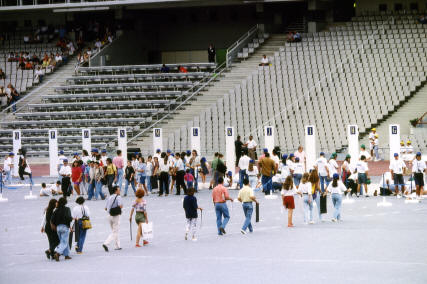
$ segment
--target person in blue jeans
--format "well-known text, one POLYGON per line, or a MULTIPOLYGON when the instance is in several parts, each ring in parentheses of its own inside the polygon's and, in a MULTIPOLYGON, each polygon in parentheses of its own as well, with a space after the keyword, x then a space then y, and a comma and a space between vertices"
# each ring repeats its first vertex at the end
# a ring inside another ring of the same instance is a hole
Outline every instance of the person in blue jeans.
POLYGON ((66 207, 67 201, 66 197, 61 197, 58 201, 57 205, 57 209, 53 212, 50 223, 55 227, 60 241, 59 245, 55 248, 55 252, 54 259, 58 262, 60 255, 64 255, 65 259, 72 259, 69 255, 70 251, 69 250, 69 244, 68 244, 70 229, 70 224, 73 219, 71 215, 70 208, 66 207))
POLYGON ((239 190, 238 199, 241 203, 242 201, 242 207, 244 212, 245 218, 241 231, 242 234, 246 234, 246 230, 249 229, 249 232, 253 233, 253 228, 251 223, 251 219, 253 211, 253 206, 252 202, 254 202, 258 203, 254 195, 253 189, 249 186, 249 179, 244 177, 243 182, 243 188, 239 190))
POLYGON ((320 180, 320 186, 322 193, 324 192, 326 188, 329 184, 330 180, 329 179, 329 169, 327 160, 326 160, 324 152, 320 152, 320 156, 316 161, 314 165, 318 172, 320 180), (326 187, 325 185, 326 183, 326 187))
POLYGON ((226 201, 229 200, 233 203, 233 199, 229 197, 228 189, 223 185, 224 181, 223 177, 218 177, 218 185, 213 189, 212 193, 212 197, 215 208, 218 233, 218 235, 222 235, 226 234, 225 228, 230 218, 230 217, 226 201))
POLYGON ((96 161, 95 164, 95 199, 96 201, 99 197, 103 200, 105 199, 105 195, 103 194, 102 189, 103 183, 102 185, 102 180, 104 177, 104 171, 102 167, 101 168, 98 161, 96 161))
POLYGON ((72 216, 75 221, 75 226, 79 228, 75 230, 78 232, 78 238, 76 249, 77 254, 82 254, 83 247, 85 240, 87 231, 88 230, 83 228, 83 223, 82 218, 85 217, 90 217, 90 212, 88 207, 84 205, 85 199, 81 196, 80 196, 76 199, 76 203, 79 204, 73 208, 72 212, 72 216))
POLYGON ((339 174, 335 173, 333 176, 333 180, 331 184, 327 187, 327 191, 323 194, 331 193, 331 196, 334 208, 334 212, 332 222, 336 222, 341 220, 341 211, 342 197, 342 193, 350 191, 350 190, 346 188, 344 184, 340 181, 339 180, 339 174))
POLYGON ((135 193, 136 193, 135 180, 134 175, 135 177, 135 172, 134 168, 133 168, 130 160, 128 160, 127 163, 127 165, 125 169, 125 183, 124 196, 128 196, 127 195, 129 184, 131 185, 134 192, 135 193))

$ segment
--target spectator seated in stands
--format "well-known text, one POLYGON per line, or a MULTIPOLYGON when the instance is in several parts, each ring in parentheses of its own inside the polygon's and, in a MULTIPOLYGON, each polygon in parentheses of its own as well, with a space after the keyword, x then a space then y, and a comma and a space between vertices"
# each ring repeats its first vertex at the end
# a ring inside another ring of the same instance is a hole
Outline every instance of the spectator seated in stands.
POLYGON ((290 32, 287 34, 286 41, 289 42, 293 42, 294 40, 294 36, 292 32, 290 32))
POLYGON ((269 61, 266 55, 264 54, 261 60, 261 64, 260 62, 259 66, 269 66, 269 61))
POLYGON ((301 42, 302 38, 301 39, 301 34, 297 32, 294 32, 293 36, 294 40, 294 42, 301 42))
POLYGON ((30 61, 26 61, 25 64, 25 70, 32 70, 34 68, 32 63, 30 61))
POLYGON ((0 79, 6 79, 6 75, 2 69, 0 67, 0 79))
POLYGON ((8 97, 3 86, 0 86, 0 110, 1 110, 5 109, 8 105, 8 97))
POLYGON ((18 61, 18 69, 25 70, 25 65, 26 65, 23 57, 20 57, 18 61))
POLYGON ((35 64, 39 65, 41 62, 41 61, 35 53, 32 58, 29 60, 34 64, 35 64))
POLYGON ((425 14, 419 18, 418 21, 419 23, 423 24, 427 24, 427 15, 425 14))
POLYGON ((163 64, 160 71, 162 73, 169 73, 170 69, 169 67, 168 67, 164 64, 163 64))
POLYGON ((57 66, 58 66, 62 65, 63 61, 63 58, 62 57, 58 52, 55 57, 55 62, 56 60, 57 66))
POLYGON ((98 37, 95 43, 95 46, 98 52, 100 51, 103 45, 101 41, 100 41, 98 37))
POLYGON ((186 68, 182 66, 178 66, 178 69, 179 73, 188 73, 188 72, 187 68, 186 68))
POLYGON ((68 41, 67 46, 68 51, 69 55, 73 55, 75 51, 75 49, 74 45, 72 41, 68 41))
POLYGON ((56 62, 55 57, 52 53, 50 57, 50 62, 49 66, 50 66, 52 70, 57 66, 57 60, 56 62))
POLYGON ((44 74, 43 71, 40 66, 39 66, 35 72, 35 79, 38 79, 39 83, 42 83, 44 74))
POLYGON ((90 58, 93 53, 91 47, 88 47, 88 50, 86 52, 89 57, 90 58))
POLYGON ((46 54, 45 56, 42 63, 42 68, 47 69, 50 65, 51 62, 49 61, 51 61, 50 56, 49 58, 46 54))

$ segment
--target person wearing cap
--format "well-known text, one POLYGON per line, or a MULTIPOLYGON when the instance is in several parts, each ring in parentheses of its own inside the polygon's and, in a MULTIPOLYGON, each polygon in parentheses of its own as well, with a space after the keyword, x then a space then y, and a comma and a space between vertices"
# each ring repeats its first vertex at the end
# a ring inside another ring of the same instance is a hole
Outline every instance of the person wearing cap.
MULTIPOLYGON (((66 160, 67 159, 65 155, 64 156, 64 152, 65 151, 61 150, 59 152, 57 168, 58 172, 58 174, 60 170, 64 164, 64 160, 66 160)), ((59 177, 60 181, 62 178, 62 177, 60 174, 59 177)))
POLYGON ((421 152, 417 152, 415 158, 412 162, 412 171, 414 175, 414 177, 416 188, 416 194, 419 199, 421 199, 424 193, 424 173, 427 173, 426 166, 426 162, 422 160, 421 152))
POLYGON ((303 146, 299 145, 297 151, 294 152, 294 156, 299 158, 300 162, 303 164, 303 168, 305 172, 306 170, 306 154, 304 150, 303 151, 303 146))
POLYGON ((379 150, 379 141, 378 136, 379 138, 378 134, 375 134, 374 138, 373 147, 375 157, 374 161, 380 161, 379 150))
POLYGON ((73 158, 71 160, 71 164, 72 164, 76 161, 80 160, 79 154, 76 152, 73 153, 73 158))
POLYGON ((64 197, 70 196, 71 193, 69 189, 71 185, 71 176, 72 172, 71 168, 68 163, 68 160, 66 159, 63 160, 63 165, 60 169, 59 171, 59 175, 62 177, 61 184, 61 189, 64 197))
POLYGON ((268 153, 268 149, 267 148, 263 148, 262 153, 263 154, 259 157, 258 162, 262 160, 265 156, 266 153, 268 153))
POLYGON ((359 197, 359 191, 363 197, 363 193, 362 184, 365 190, 365 197, 370 197, 368 196, 368 192, 367 183, 369 178, 368 173, 369 168, 366 162, 366 156, 362 155, 356 165, 357 174, 358 174, 357 180, 358 184, 357 189, 357 197, 359 197))
POLYGON ((404 141, 401 141, 400 144, 400 156, 403 157, 406 155, 406 149, 404 141))
POLYGON ((296 188, 297 189, 298 189, 304 172, 304 167, 302 163, 301 162, 299 157, 295 157, 294 169, 293 176, 293 181, 296 188))
POLYGON ((232 171, 228 171, 225 175, 225 177, 223 185, 228 188, 233 189, 231 188, 233 185, 233 175, 232 171))
POLYGON ((370 154, 366 151, 366 148, 364 144, 362 144, 360 148, 359 157, 359 161, 361 158, 361 156, 365 156, 366 162, 371 160, 372 159, 370 154))
POLYGON ((6 157, 4 162, 4 166, 3 170, 4 170, 6 175, 5 180, 8 184, 12 184, 13 169, 14 165, 13 161, 14 157, 14 153, 12 152, 10 152, 7 157, 6 157))
POLYGON ((92 149, 91 154, 91 160, 94 161, 95 161, 99 153, 98 149, 97 148, 93 148, 95 149, 92 149))
POLYGON ((282 156, 282 160, 279 166, 278 171, 279 173, 280 171, 282 181, 286 181, 285 180, 290 174, 290 170, 288 164, 288 156, 287 154, 283 154, 282 156))
POLYGON ((319 175, 320 181, 321 191, 324 192, 326 187, 330 184, 329 183, 329 178, 330 176, 328 164, 327 160, 326 160, 324 152, 320 152, 320 157, 315 161, 314 166, 317 170, 319 175))
POLYGON ((248 176, 250 187, 255 190, 258 183, 259 174, 258 169, 255 164, 255 162, 254 160, 250 160, 249 162, 248 169, 246 172, 248 176))
POLYGON ((116 150, 117 156, 113 158, 112 163, 116 166, 117 170, 117 180, 116 184, 119 186, 120 190, 121 190, 124 171, 124 160, 122 156, 122 151, 120 150, 116 150))
POLYGON ((275 168, 275 164, 273 160, 270 158, 270 154, 267 152, 264 157, 259 163, 260 171, 262 175, 261 180, 263 188, 265 195, 271 195, 270 191, 273 189, 272 184, 272 180, 273 172, 275 168))
POLYGON ((100 157, 103 166, 106 167, 107 165, 107 161, 108 157, 107 154, 107 150, 105 149, 104 148, 101 152, 101 159, 100 157))
POLYGON ((159 149, 156 149, 156 153, 154 154, 153 155, 153 160, 155 156, 156 158, 157 156, 158 161, 161 157, 161 149, 157 148, 159 149))
POLYGON ((410 140, 407 141, 406 150, 406 155, 401 158, 405 160, 403 161, 412 161, 414 158, 414 153, 413 155, 414 150, 410 140))
POLYGON ((333 174, 338 173, 338 165, 336 161, 337 155, 336 153, 332 153, 332 154, 328 162, 329 176, 333 176, 333 174))
POLYGON ((250 134, 249 139, 244 145, 248 150, 248 155, 252 160, 256 160, 256 151, 257 143, 253 140, 253 136, 251 135, 250 134))
POLYGON ((238 163, 239 171, 239 188, 241 189, 243 186, 243 181, 245 178, 249 178, 247 173, 249 165, 249 164, 251 160, 247 154, 248 154, 248 150, 247 149, 243 149, 242 151, 242 155, 238 163))
POLYGON ((331 197, 334 208, 334 212, 332 220, 334 222, 340 221, 341 219, 341 211, 342 197, 342 193, 350 191, 345 187, 345 186, 339 179, 339 175, 338 173, 334 173, 332 177, 333 179, 332 181, 327 188, 325 193, 324 194, 325 196, 328 192, 331 193, 331 197))
POLYGON ((373 156, 374 154, 374 147, 375 135, 377 134, 376 132, 376 128, 372 128, 370 133, 369 134, 369 141, 370 151, 370 155, 373 156))
POLYGON ((293 153, 290 153, 287 161, 287 165, 291 176, 293 177, 294 171, 294 169, 295 157, 293 153))
POLYGON ((399 192, 399 184, 401 187, 402 196, 405 192, 405 184, 403 176, 406 166, 404 162, 399 158, 399 154, 398 153, 394 153, 394 160, 390 161, 389 169, 390 169, 393 181, 396 188, 396 194, 399 198, 400 197, 399 192))
POLYGON ((349 180, 348 180, 352 172, 350 167, 351 155, 347 154, 341 166, 342 180, 344 184, 348 189, 349 187, 349 180))

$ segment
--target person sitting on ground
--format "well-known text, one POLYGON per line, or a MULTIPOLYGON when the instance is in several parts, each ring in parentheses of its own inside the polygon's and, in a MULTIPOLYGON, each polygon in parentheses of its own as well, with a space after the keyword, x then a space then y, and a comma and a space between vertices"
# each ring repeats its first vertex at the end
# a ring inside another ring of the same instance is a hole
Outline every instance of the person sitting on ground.
POLYGON ((61 183, 60 181, 56 181, 58 182, 54 185, 50 185, 49 187, 44 183, 41 184, 40 196, 51 196, 55 195, 62 194, 61 187, 61 183))
POLYGON ((264 54, 261 60, 261 64, 260 62, 259 66, 269 66, 269 61, 266 55, 264 54))
POLYGON ((2 69, 0 67, 0 79, 6 79, 6 75, 2 69))
POLYGON ((169 73, 170 69, 169 67, 168 67, 164 64, 163 64, 160 70, 161 73, 169 73))

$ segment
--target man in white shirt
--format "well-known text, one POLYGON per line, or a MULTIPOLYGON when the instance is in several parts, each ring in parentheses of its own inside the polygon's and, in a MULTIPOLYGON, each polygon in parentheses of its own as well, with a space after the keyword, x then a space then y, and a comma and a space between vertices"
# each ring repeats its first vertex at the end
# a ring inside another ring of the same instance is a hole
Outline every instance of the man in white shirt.
POLYGON ((266 55, 264 54, 261 60, 261 64, 260 62, 259 66, 267 66, 269 65, 269 61, 266 55))
POLYGON ((372 156, 374 155, 373 151, 374 147, 374 143, 376 131, 376 128, 372 128, 370 133, 369 134, 369 141, 370 151, 370 155, 372 156))
POLYGON ((368 175, 368 166, 366 162, 366 156, 362 155, 356 165, 356 169, 358 174, 358 179, 357 196, 359 196, 359 191, 361 196, 362 194, 363 196, 363 190, 361 190, 361 186, 362 184, 365 189, 365 197, 368 197, 368 192, 367 183, 369 178, 368 175))
POLYGON ((104 167, 107 165, 107 160, 108 158, 106 149, 103 149, 101 152, 101 160, 104 167))
POLYGON ((243 180, 246 179, 244 178, 249 179, 247 172, 249 165, 250 160, 251 160, 248 156, 248 151, 247 149, 243 149, 243 156, 240 157, 238 165, 239 169, 239 188, 242 189, 243 185, 243 180))
POLYGON ((293 166, 293 174, 294 184, 297 189, 299 188, 299 185, 302 178, 303 172, 304 174, 304 169, 303 165, 300 161, 299 157, 295 157, 295 162, 293 166))
POLYGON ((420 198, 421 198, 424 193, 423 189, 424 185, 424 175, 427 171, 426 169, 426 165, 425 161, 422 160, 421 156, 421 152, 417 152, 415 159, 412 162, 413 166, 412 167, 412 171, 414 175, 414 177, 416 188, 416 193, 419 199, 420 198))
POLYGON ((366 148, 364 144, 362 144, 361 147, 359 154, 359 158, 360 160, 362 156, 365 156, 366 161, 370 161, 371 160, 371 156, 366 150, 366 148))
POLYGON ((257 143, 253 140, 253 136, 251 135, 250 134, 249 139, 244 146, 247 147, 248 151, 248 155, 252 160, 256 160, 255 154, 257 145, 257 143))
POLYGON ((61 182, 59 181, 58 180, 56 184, 53 184, 48 187, 47 187, 45 183, 42 183, 41 185, 40 196, 51 196, 59 194, 62 194, 61 189, 61 182))
POLYGON ((329 175, 330 177, 329 170, 327 160, 326 160, 324 152, 320 152, 320 156, 316 161, 314 165, 314 166, 317 170, 319 175, 321 187, 322 192, 324 192, 326 187, 330 184, 329 183, 329 175), (325 185, 326 182, 326 186, 325 185))
POLYGON ((329 175, 332 176, 334 175, 332 174, 338 173, 338 165, 336 161, 337 155, 336 153, 332 153, 331 157, 328 163, 329 175))
MULTIPOLYGON (((67 160, 66 156, 64 155, 64 151, 62 150, 60 150, 59 153, 57 166, 58 170, 58 174, 59 172, 63 166, 64 164, 64 160, 67 160)), ((61 182, 62 177, 59 173, 59 179, 61 182)))
POLYGON ((180 153, 176 153, 175 156, 175 161, 174 166, 176 173, 176 195, 180 195, 181 186, 183 188, 185 195, 187 191, 186 185, 184 180, 185 170, 184 163, 181 157, 180 153))
POLYGON ((62 57, 58 52, 55 57, 55 61, 56 61, 58 65, 62 64, 63 58, 62 57))
POLYGON ((8 184, 12 184, 12 180, 14 163, 13 164, 14 153, 12 152, 10 152, 4 162, 4 165, 3 170, 4 170, 6 175, 5 180, 8 184))
POLYGON ((299 146, 297 152, 296 150, 294 154, 296 158, 297 157, 298 157, 303 166, 305 172, 306 168, 306 154, 304 150, 303 152, 303 147, 301 146, 299 146))
POLYGON ((69 166, 68 161, 66 158, 63 162, 63 165, 59 171, 59 174, 62 178, 61 185, 61 189, 64 197, 70 196, 71 192, 69 189, 70 189, 71 185, 71 167, 69 166))
POLYGON ((394 160, 390 161, 390 165, 389 168, 391 172, 393 181, 396 188, 396 194, 399 195, 399 184, 401 187, 401 191, 403 195, 405 192, 405 184, 403 176, 404 171, 406 167, 405 163, 400 159, 399 160, 399 155, 398 153, 394 153, 394 160))

